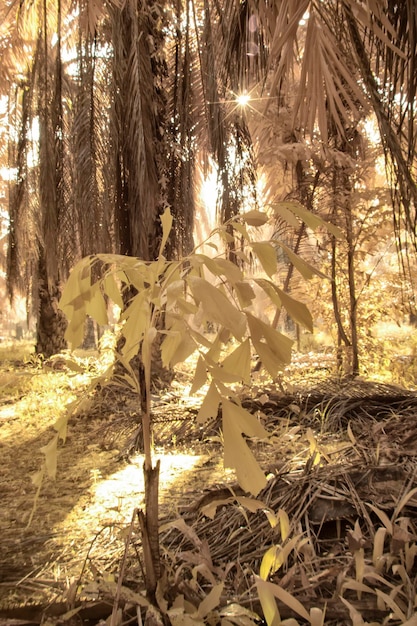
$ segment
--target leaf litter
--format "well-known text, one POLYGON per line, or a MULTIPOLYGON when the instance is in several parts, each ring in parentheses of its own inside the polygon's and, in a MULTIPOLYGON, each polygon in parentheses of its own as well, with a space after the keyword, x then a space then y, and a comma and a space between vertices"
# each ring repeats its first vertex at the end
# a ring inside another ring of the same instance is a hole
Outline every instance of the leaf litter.
MULTIPOLYGON (((398 624, 414 615, 415 578, 417 485, 415 457, 417 452, 416 419, 417 393, 396 386, 369 382, 324 378, 293 386, 263 380, 241 391, 242 403, 271 435, 269 442, 261 438, 251 440, 250 448, 267 475, 267 484, 256 499, 247 496, 223 467, 221 455, 221 415, 201 425, 196 420, 200 403, 186 395, 189 374, 182 369, 170 388, 154 397, 155 445, 161 460, 161 543, 166 571, 172 575, 178 592, 195 604, 214 597, 225 610, 233 604, 261 615, 258 597, 269 592, 258 575, 263 573, 275 591, 274 598, 283 619, 300 619, 296 599, 311 616, 316 609, 326 613, 326 624, 350 624, 358 613, 363 622, 398 624)), ((109 387, 106 392, 85 398, 84 408, 70 422, 67 441, 60 449, 56 480, 43 484, 31 525, 27 528, 34 497, 31 475, 38 470, 41 458, 40 448, 49 442, 58 413, 88 386, 88 376, 43 368, 34 363, 3 368, 0 374, 0 415, 2 463, 0 472, 1 514, 1 556, 0 617, 41 621, 45 615, 61 615, 78 606, 77 616, 95 623, 111 614, 121 560, 125 560, 123 591, 142 589, 139 531, 133 529, 126 553, 125 542, 134 509, 143 505, 142 456, 128 454, 130 442, 137 437, 139 410, 135 396, 109 387)))

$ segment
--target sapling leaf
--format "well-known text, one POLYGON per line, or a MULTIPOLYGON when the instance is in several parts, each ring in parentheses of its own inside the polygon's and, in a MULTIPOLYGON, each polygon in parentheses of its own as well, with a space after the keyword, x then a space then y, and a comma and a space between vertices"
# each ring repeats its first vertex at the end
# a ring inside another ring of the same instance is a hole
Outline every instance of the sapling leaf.
POLYGON ((78 262, 71 271, 67 281, 66 282, 59 303, 59 308, 68 315, 67 311, 71 312, 71 307, 75 307, 74 302, 78 302, 79 307, 80 297, 81 295, 81 301, 84 300, 83 294, 91 286, 90 273, 91 257, 86 257, 78 262))
POLYGON ((305 304, 293 298, 282 290, 277 287, 276 288, 282 303, 290 317, 297 323, 305 327, 308 331, 313 332, 313 320, 311 314, 309 310, 305 304))
MULTIPOLYGON (((262 226, 268 222, 268 216, 266 213, 256 210, 251 210, 246 212, 239 215, 239 218, 244 222, 250 226, 258 227, 262 226)), ((235 224, 232 225, 235 226, 235 224)))
POLYGON ((202 423, 211 417, 216 417, 218 413, 219 406, 221 399, 221 397, 218 391, 214 382, 211 382, 207 393, 203 401, 198 413, 197 418, 197 423, 202 423))
POLYGON ((289 225, 296 229, 300 227, 300 220, 295 217, 294 213, 290 211, 287 207, 285 202, 283 203, 278 203, 273 206, 275 216, 279 216, 285 220, 289 225))
POLYGON ((178 332, 179 337, 179 341, 176 346, 166 366, 174 367, 176 364, 184 362, 197 348, 197 345, 193 339, 188 333, 184 331, 185 332, 178 332))
POLYGON ((263 361, 268 370, 271 374, 276 375, 276 372, 282 369, 282 365, 290 363, 291 359, 291 349, 293 344, 292 340, 261 320, 249 313, 246 313, 252 342, 261 359, 267 358, 267 362, 263 361), (261 342, 264 338, 265 343, 261 342), (264 356, 262 358, 261 351, 264 356))
POLYGON ((216 265, 218 269, 218 275, 222 275, 232 284, 242 280, 243 278, 243 273, 241 269, 234 263, 227 259, 222 258, 218 258, 216 261, 216 265))
POLYGON ((190 395, 195 394, 207 381, 207 367, 205 362, 203 358, 199 355, 195 369, 194 374, 192 385, 190 391, 190 395))
POLYGON ((271 301, 279 309, 282 305, 282 303, 278 293, 273 282, 269 280, 262 278, 257 278, 254 282, 264 291, 271 301))
POLYGON ((256 496, 266 485, 266 478, 263 472, 242 436, 242 432, 251 437, 267 437, 267 433, 257 419, 247 411, 233 402, 223 399, 222 404, 223 429, 224 445, 224 466, 235 469, 239 483, 244 490, 249 492, 256 496))
POLYGON ((247 339, 237 346, 238 347, 224 359, 221 365, 226 372, 233 373, 237 376, 237 380, 241 380, 249 385, 250 380, 251 364, 251 352, 249 339, 247 339))
POLYGON ((235 222, 237 221, 233 222, 233 228, 239 232, 246 241, 250 241, 250 238, 245 225, 237 222, 235 222))
POLYGON ((164 249, 171 230, 172 229, 173 219, 169 208, 167 207, 161 217, 162 228, 163 232, 160 247, 159 254, 161 256, 164 249))
POLYGON ((237 339, 241 340, 246 328, 245 317, 230 301, 220 290, 204 279, 193 276, 189 276, 187 280, 195 300, 200 303, 207 318, 212 321, 216 322, 230 330, 237 339))
POLYGON ((373 549, 372 562, 377 572, 381 572, 383 568, 384 562, 385 562, 383 558, 384 552, 384 547, 387 531, 385 527, 381 527, 376 530, 373 542, 373 549))
POLYGON ((314 231, 320 227, 324 227, 333 235, 338 238, 342 238, 343 234, 340 228, 324 220, 320 217, 313 213, 297 202, 285 202, 280 205, 277 205, 276 210, 278 210, 280 206, 290 211, 298 217, 310 228, 314 231))
POLYGON ((290 261, 294 266, 306 280, 310 280, 315 274, 322 278, 326 279, 327 277, 321 272, 312 265, 304 260, 299 256, 293 252, 290 248, 281 242, 277 240, 276 244, 280 246, 287 255, 290 261))
POLYGON ((118 286, 113 273, 109 272, 105 276, 102 281, 103 285, 104 292, 113 302, 116 305, 121 309, 123 309, 124 303, 118 286))
POLYGON ((72 348, 75 348, 82 344, 84 338, 85 330, 85 322, 87 315, 86 311, 85 307, 79 307, 71 312, 67 309, 66 314, 69 320, 67 328, 64 335, 66 340, 71 344, 72 348))
POLYGON ((271 278, 277 271, 277 260, 276 251, 274 247, 268 242, 251 242, 251 246, 253 251, 258 258, 266 274, 271 278))
POLYGON ((89 297, 88 301, 86 304, 86 311, 89 316, 95 320, 98 324, 102 325, 106 325, 108 322, 107 307, 103 295, 101 291, 101 286, 99 280, 90 286, 89 297))
POLYGON ((251 305, 253 300, 257 297, 252 287, 248 282, 242 281, 238 281, 234 283, 234 288, 239 301, 239 304, 242 309, 246 307, 251 305))

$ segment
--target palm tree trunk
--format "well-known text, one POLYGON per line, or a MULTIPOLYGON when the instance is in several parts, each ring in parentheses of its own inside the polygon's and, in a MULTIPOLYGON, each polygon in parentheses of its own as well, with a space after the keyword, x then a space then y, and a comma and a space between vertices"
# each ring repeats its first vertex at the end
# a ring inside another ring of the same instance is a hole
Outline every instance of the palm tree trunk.
POLYGON ((48 285, 45 261, 41 259, 39 263, 39 285, 38 292, 39 296, 37 326, 36 352, 43 355, 47 358, 58 353, 67 347, 66 341, 64 335, 67 325, 66 317, 58 307, 61 291, 58 283, 48 285))

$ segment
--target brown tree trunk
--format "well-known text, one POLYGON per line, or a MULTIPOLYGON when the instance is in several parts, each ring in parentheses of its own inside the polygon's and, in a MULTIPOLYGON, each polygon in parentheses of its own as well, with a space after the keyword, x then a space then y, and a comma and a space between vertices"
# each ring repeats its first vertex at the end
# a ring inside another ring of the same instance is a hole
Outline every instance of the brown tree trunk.
POLYGON ((62 311, 58 308, 61 291, 58 282, 49 286, 46 277, 46 270, 44 262, 40 260, 39 265, 39 281, 38 294, 39 300, 37 314, 37 330, 36 353, 42 354, 47 358, 58 353, 67 347, 67 345, 64 335, 67 325, 67 321, 62 311))

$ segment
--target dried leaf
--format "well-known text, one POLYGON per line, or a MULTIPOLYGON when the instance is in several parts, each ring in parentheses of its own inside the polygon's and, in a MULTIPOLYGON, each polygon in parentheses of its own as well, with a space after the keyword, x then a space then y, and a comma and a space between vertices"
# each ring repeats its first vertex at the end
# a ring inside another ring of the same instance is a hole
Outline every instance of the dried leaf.
MULTIPOLYGON (((262 592, 268 591, 282 602, 287 606, 293 611, 299 615, 309 623, 309 615, 307 611, 299 601, 287 591, 281 587, 273 583, 262 580, 260 577, 256 577, 256 581, 258 592, 262 589, 262 592)), ((262 601, 261 599, 262 607, 263 605, 262 601)))
POLYGON ((224 587, 224 583, 219 583, 213 587, 208 595, 203 599, 198 608, 198 617, 203 618, 207 616, 208 614, 219 606, 222 592, 224 587))

